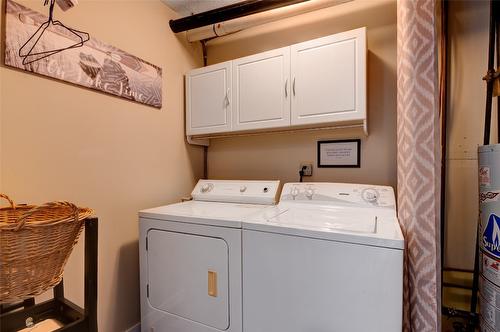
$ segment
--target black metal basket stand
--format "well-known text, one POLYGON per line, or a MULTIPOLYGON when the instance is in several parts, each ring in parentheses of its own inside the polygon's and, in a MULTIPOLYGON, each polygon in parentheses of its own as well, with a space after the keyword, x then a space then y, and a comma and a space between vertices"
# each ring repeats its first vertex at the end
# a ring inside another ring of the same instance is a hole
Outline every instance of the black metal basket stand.
POLYGON ((5 332, 12 332, 21 330, 48 319, 54 319, 65 325, 55 331, 74 332, 97 332, 97 277, 98 227, 97 218, 87 218, 85 221, 85 244, 84 271, 85 275, 84 290, 84 307, 83 309, 73 303, 64 297, 64 286, 62 281, 54 287, 53 292, 54 295, 52 299, 36 305, 34 298, 27 299, 20 303, 12 305, 0 305, 0 331, 5 332))

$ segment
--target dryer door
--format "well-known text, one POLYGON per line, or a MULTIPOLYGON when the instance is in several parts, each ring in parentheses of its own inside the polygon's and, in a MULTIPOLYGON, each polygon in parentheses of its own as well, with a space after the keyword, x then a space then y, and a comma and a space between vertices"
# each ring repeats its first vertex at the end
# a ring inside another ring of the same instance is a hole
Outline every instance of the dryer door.
POLYGON ((156 230, 150 230, 148 234, 148 262, 149 300, 152 306, 158 309, 223 331, 229 327, 228 272, 228 245, 223 239, 198 235, 156 230))

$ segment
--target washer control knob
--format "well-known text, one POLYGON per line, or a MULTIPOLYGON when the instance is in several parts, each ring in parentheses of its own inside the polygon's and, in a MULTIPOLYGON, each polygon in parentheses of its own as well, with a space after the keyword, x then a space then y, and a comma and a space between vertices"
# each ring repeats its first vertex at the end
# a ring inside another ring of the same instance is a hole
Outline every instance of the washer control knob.
POLYGON ((204 193, 206 193, 209 192, 212 188, 214 186, 208 183, 204 184, 203 184, 201 188, 201 192, 204 193))
POLYGON ((299 188, 295 186, 295 188, 294 186, 291 190, 291 194, 294 200, 295 200, 296 197, 299 193, 299 188))
POLYGON ((243 185, 240 187, 240 192, 242 193, 246 191, 247 189, 247 187, 243 185))
POLYGON ((368 188, 368 189, 363 190, 362 194, 362 198, 367 202, 371 203, 375 203, 378 199, 379 198, 379 194, 378 191, 372 188, 368 188))
POLYGON ((305 193, 306 197, 310 200, 312 200, 312 198, 314 194, 314 189, 312 187, 308 187, 305 191, 305 193))

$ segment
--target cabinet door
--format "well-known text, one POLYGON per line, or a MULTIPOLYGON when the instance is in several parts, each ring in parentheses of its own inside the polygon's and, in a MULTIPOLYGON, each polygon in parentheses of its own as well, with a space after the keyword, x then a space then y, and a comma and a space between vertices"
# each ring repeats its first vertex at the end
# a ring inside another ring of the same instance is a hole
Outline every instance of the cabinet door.
POLYGON ((291 125, 302 125, 323 123, 361 120, 366 118, 366 28, 362 28, 350 31, 298 44, 291 46, 292 112, 291 125))
POLYGON ((231 131, 231 61, 196 69, 187 74, 186 81, 186 129, 187 135, 198 135, 231 131))
POLYGON ((233 131, 282 127, 290 126, 290 51, 289 47, 279 49, 234 60, 233 63, 233 95, 234 99, 233 114, 233 131))

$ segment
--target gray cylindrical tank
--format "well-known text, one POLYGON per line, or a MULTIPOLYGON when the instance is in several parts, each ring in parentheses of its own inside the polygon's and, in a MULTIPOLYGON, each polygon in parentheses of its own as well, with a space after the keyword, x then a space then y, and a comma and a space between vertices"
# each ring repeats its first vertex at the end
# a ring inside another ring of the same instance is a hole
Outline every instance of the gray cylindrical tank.
POLYGON ((481 331, 500 331, 500 144, 494 145, 487 145, 479 147, 478 151, 479 169, 479 185, 480 231, 481 271, 479 290, 480 295, 481 319, 480 323, 481 327, 481 331))

